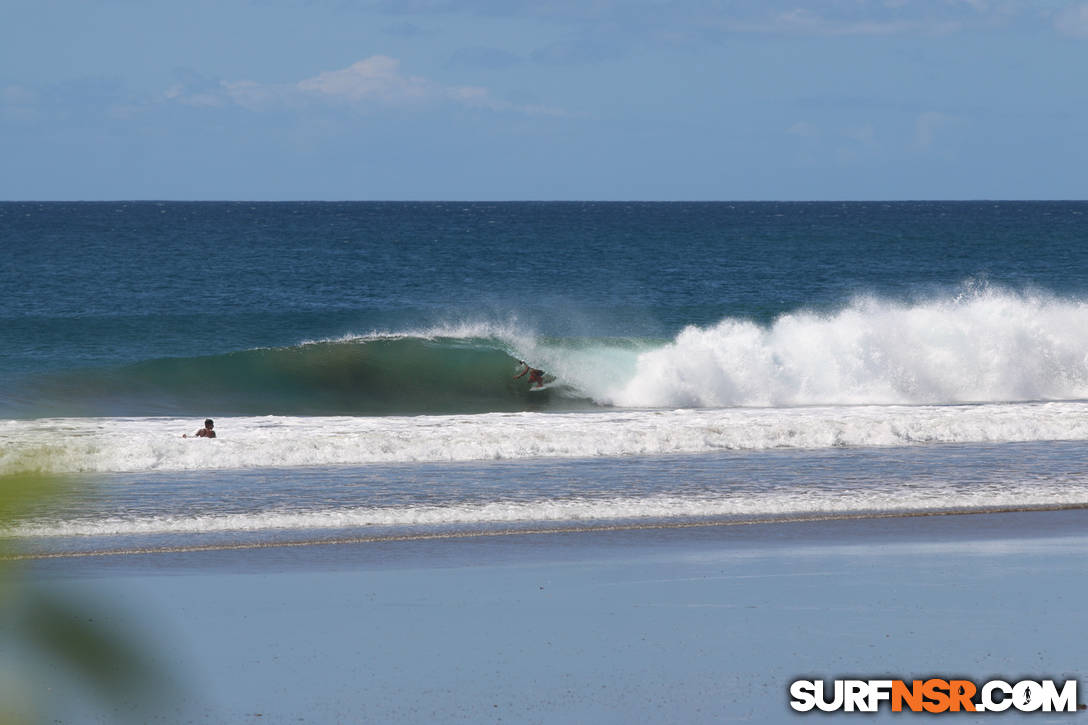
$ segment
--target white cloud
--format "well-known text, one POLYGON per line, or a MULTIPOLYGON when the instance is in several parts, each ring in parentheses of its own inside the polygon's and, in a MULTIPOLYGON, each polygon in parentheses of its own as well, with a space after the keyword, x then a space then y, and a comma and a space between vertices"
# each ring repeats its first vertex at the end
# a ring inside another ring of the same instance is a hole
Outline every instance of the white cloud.
POLYGON ((969 6, 977 12, 985 12, 990 9, 988 0, 960 0, 965 4, 969 6))
POLYGON ((917 148, 924 150, 929 148, 933 145, 938 130, 957 120, 954 116, 935 111, 927 111, 917 116, 915 127, 915 144, 917 148))
POLYGON ((228 99, 219 91, 191 91, 180 84, 176 84, 165 92, 164 96, 168 100, 195 107, 220 107, 226 105, 228 99))
POLYGON ((1070 7, 1059 13, 1054 18, 1054 27, 1059 33, 1075 37, 1088 38, 1088 4, 1082 4, 1070 7))
POLYGON ((488 89, 476 86, 446 86, 422 77, 403 73, 398 59, 382 55, 374 55, 342 69, 323 71, 314 76, 295 83, 264 84, 251 81, 221 81, 213 86, 176 84, 163 93, 166 100, 197 107, 218 107, 234 105, 255 111, 302 107, 316 103, 333 103, 361 109, 381 107, 421 107, 429 104, 452 103, 469 107, 534 115, 566 115, 563 111, 546 107, 518 105, 493 97, 488 89))
POLYGON ((962 24, 955 20, 945 20, 861 19, 849 17, 829 17, 817 14, 807 9, 797 8, 762 20, 728 21, 724 23, 724 29, 734 32, 740 32, 818 36, 886 36, 913 33, 943 34, 958 31, 962 24))
POLYGON ((810 138, 818 135, 818 130, 811 124, 806 121, 799 121, 790 126, 786 131, 787 134, 798 136, 804 138, 810 138))
MULTIPOLYGON (((668 29, 675 35, 690 38, 715 37, 694 32, 693 24, 697 24, 700 31, 825 37, 925 35, 939 36, 968 31, 988 31, 998 28, 1013 28, 1038 21, 1041 16, 1052 20, 1057 16, 1073 30, 1082 27, 1079 7, 1055 14, 1045 9, 1046 4, 1024 0, 932 0, 925 2, 906 0, 840 0, 820 3, 791 0, 768 0, 758 3, 720 3, 714 8, 704 5, 702 11, 689 13, 683 21, 683 26, 668 29)), ((1086 7, 1085 0, 1077 0, 1077 6, 1086 7)), ((1069 6, 1068 0, 1056 0, 1069 6)))
POLYGON ((296 84, 295 88, 304 93, 310 93, 357 102, 374 102, 393 105, 409 102, 416 102, 433 98, 441 92, 437 86, 421 77, 406 75, 400 72, 398 60, 387 56, 377 55, 359 61, 344 69, 324 72, 296 84))
POLYGON ((874 144, 876 139, 876 132, 874 128, 871 124, 867 123, 846 128, 843 132, 844 136, 858 143, 866 146, 870 146, 874 144))
POLYGON ((0 118, 16 121, 34 121, 38 115, 38 97, 34 92, 20 85, 10 85, 0 89, 0 118))

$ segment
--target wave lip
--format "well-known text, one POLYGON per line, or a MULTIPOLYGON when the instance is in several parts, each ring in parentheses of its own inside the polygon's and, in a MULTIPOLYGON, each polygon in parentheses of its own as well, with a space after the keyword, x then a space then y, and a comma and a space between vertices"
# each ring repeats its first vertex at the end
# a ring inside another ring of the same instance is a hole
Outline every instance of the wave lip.
POLYGON ((161 418, 79 418, 0 421, 0 474, 32 470, 57 473, 170 471, 428 462, 479 461, 538 458, 582 458, 704 453, 727 450, 820 449, 849 446, 896 446, 944 443, 977 443, 1088 439, 1088 402, 1054 402, 945 406, 888 406, 650 410, 622 410, 581 413, 494 413, 478 415, 361 417, 258 417, 217 419, 218 440, 181 439, 195 427, 191 419, 161 418))

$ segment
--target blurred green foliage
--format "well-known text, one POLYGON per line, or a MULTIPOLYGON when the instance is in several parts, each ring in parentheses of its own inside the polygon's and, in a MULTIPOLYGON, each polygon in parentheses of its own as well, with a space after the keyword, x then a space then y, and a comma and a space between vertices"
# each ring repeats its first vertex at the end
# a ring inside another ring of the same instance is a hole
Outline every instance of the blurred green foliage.
POLYGON ((32 576, 34 557, 19 552, 19 539, 14 535, 20 522, 47 509, 51 502, 59 502, 69 495, 74 483, 53 476, 28 472, 0 476, 0 724, 40 722, 53 704, 62 701, 79 703, 85 691, 109 707, 112 719, 142 722, 164 715, 173 696, 172 687, 146 645, 136 641, 131 635, 104 626, 94 615, 103 604, 49 590, 32 576))

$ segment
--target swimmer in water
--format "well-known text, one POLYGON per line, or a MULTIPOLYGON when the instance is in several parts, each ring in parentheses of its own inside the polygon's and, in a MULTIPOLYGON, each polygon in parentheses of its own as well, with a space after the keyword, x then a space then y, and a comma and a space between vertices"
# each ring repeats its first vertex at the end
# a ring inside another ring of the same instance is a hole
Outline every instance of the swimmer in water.
MULTIPOLYGON (((195 433, 194 437, 216 438, 216 434, 214 430, 214 423, 212 419, 206 419, 204 422, 204 427, 195 433)), ((188 438, 188 434, 183 434, 182 438, 188 438)))

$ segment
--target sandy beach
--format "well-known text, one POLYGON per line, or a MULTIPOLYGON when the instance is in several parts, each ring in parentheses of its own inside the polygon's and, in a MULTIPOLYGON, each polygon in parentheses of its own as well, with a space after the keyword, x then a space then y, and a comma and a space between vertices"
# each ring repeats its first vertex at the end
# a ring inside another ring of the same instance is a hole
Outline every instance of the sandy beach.
MULTIPOLYGON (((156 661, 178 699, 153 708, 152 718, 165 722, 770 722, 824 716, 795 714, 788 707, 788 685, 796 678, 960 676, 970 679, 1076 678, 1088 665, 1078 634, 1088 628, 1081 581, 1088 561, 1087 510, 1053 511, 527 535, 53 559, 31 562, 26 568, 28 584, 78 603, 88 617, 139 642, 156 661)), ((127 706, 93 700, 79 689, 57 687, 37 710, 57 723, 113 722, 127 706)), ((1068 722, 1078 714, 1033 715, 1031 722, 1068 722)), ((47 664, 38 677, 59 677, 47 664)), ((959 716, 959 721, 984 721, 988 716, 959 716)))

